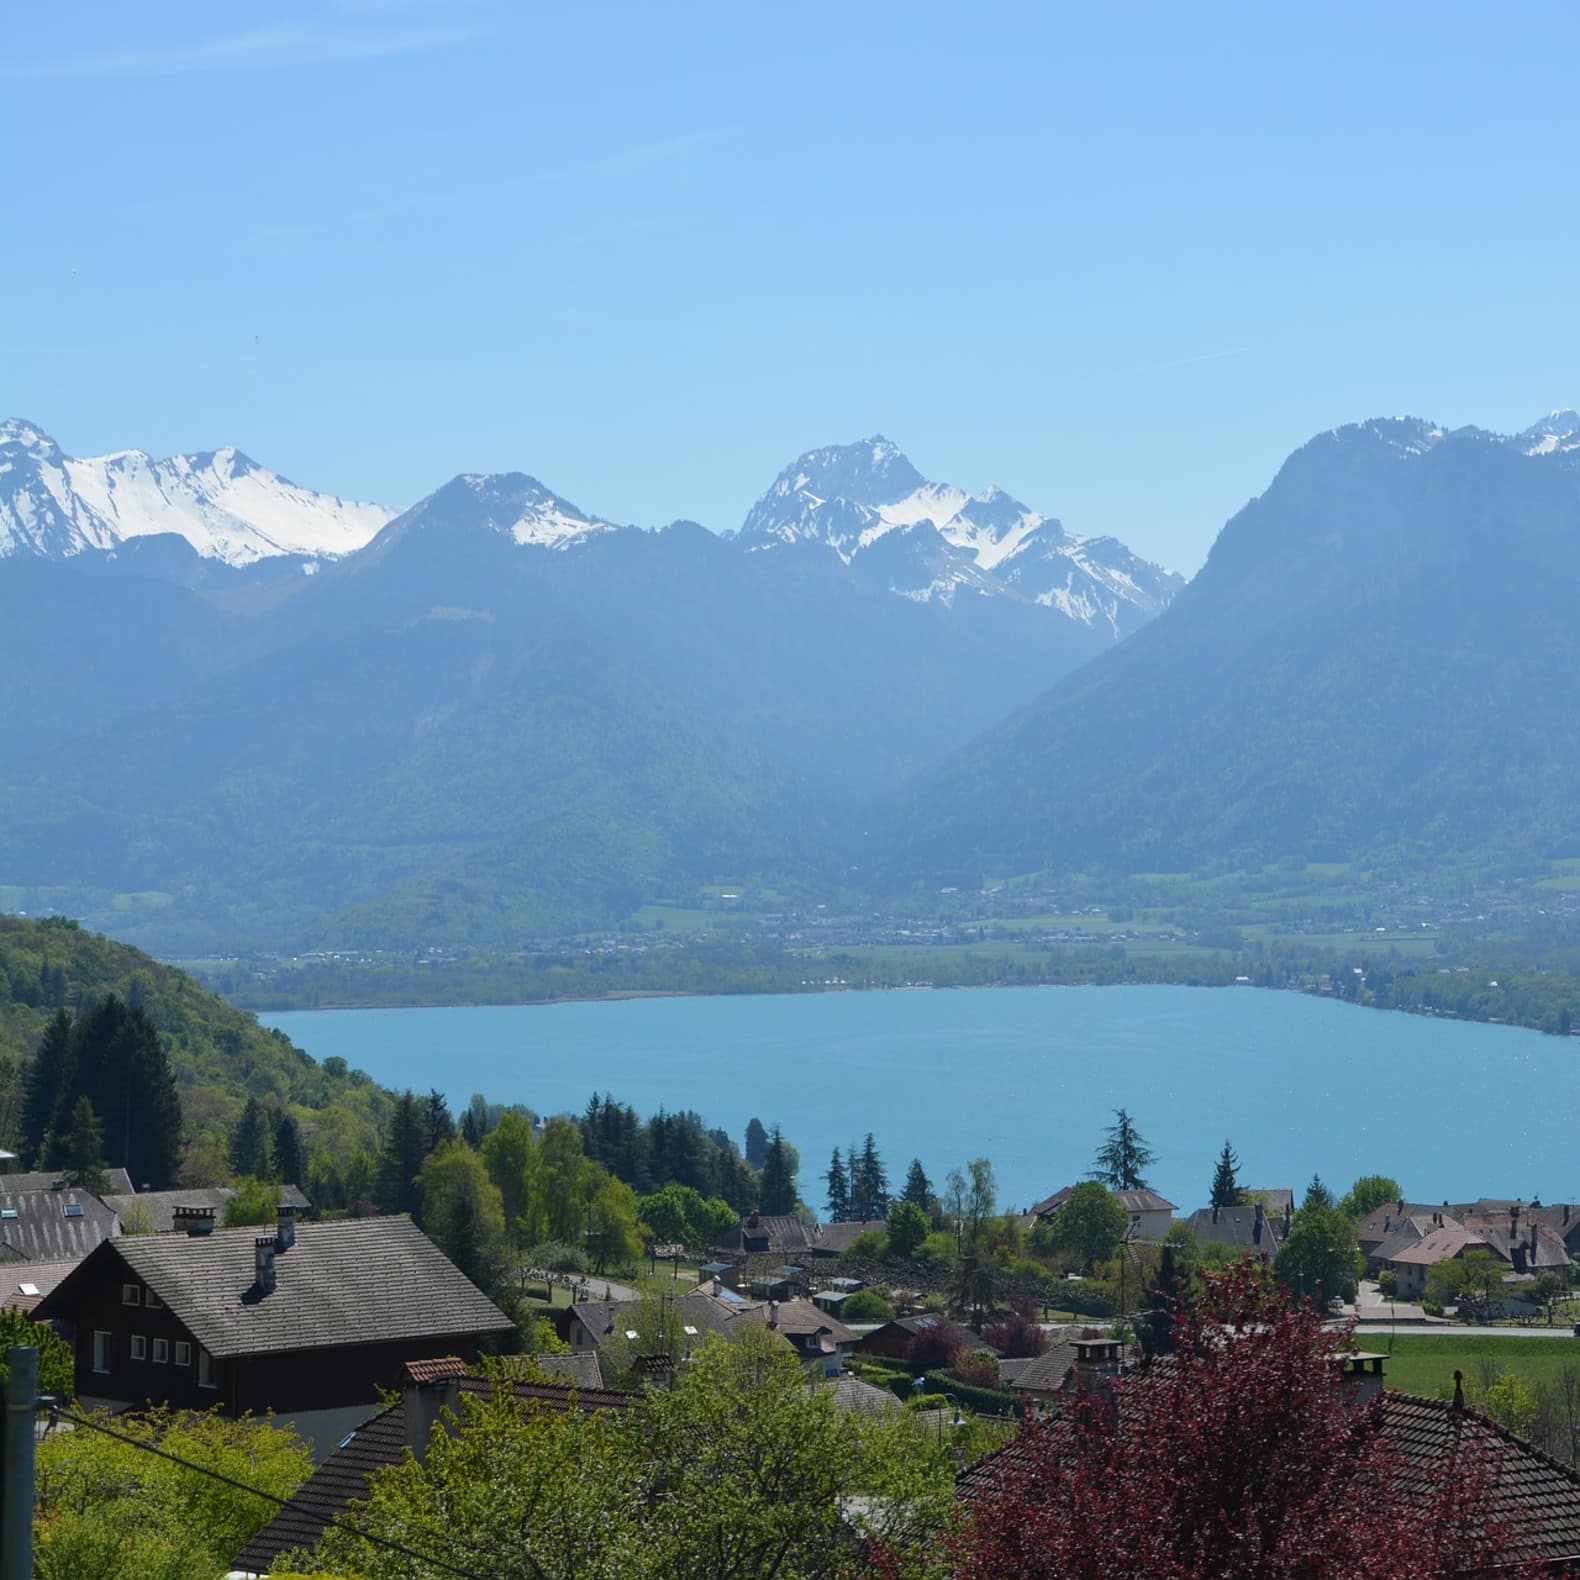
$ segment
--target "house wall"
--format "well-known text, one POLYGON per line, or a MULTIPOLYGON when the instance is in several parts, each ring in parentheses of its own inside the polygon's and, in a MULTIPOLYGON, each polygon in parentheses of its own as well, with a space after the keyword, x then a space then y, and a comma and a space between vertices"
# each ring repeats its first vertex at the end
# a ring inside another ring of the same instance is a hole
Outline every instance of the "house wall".
POLYGON ((1160 1209, 1131 1215, 1136 1224, 1135 1238, 1140 1240, 1161 1242, 1165 1240, 1174 1221, 1172 1212, 1166 1209, 1160 1209))
POLYGON ((879 1355, 901 1360, 907 1360, 913 1336, 908 1331, 887 1324, 864 1336, 856 1347, 857 1353, 869 1355, 879 1355))

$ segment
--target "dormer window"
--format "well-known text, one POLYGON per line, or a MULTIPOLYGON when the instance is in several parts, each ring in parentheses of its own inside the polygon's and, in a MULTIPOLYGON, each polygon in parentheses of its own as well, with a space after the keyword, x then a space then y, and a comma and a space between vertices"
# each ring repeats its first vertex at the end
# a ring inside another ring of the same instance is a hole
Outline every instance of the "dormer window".
POLYGON ((150 1288, 145 1292, 144 1302, 147 1308, 152 1309, 158 1309, 162 1307, 162 1302, 155 1292, 150 1288))
POLYGON ((124 1306, 138 1306, 141 1302, 141 1290, 139 1285, 134 1283, 125 1283, 122 1287, 122 1302, 124 1306))

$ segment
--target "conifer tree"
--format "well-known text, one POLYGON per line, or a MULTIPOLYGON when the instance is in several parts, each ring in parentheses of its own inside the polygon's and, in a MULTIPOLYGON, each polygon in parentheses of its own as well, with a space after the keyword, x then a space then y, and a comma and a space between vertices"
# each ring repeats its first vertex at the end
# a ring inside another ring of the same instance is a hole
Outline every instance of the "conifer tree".
POLYGON ((760 1211, 769 1215, 787 1215, 795 1212, 796 1200, 795 1170, 791 1158, 791 1150, 783 1138, 781 1127, 776 1124, 770 1133, 760 1180, 760 1211))
POLYGON ((282 1108, 274 1112, 272 1130, 273 1177, 283 1183, 300 1185, 305 1180, 306 1168, 299 1127, 288 1111, 282 1108))
POLYGON ((1331 1192, 1322 1180, 1319 1174, 1314 1174, 1306 1190, 1302 1204, 1302 1208, 1315 1207, 1326 1209, 1333 1207, 1334 1199, 1331 1192))
POLYGON ((389 1214, 402 1213, 417 1215, 421 1208, 421 1193, 417 1182, 427 1153, 427 1124, 418 1100, 409 1089, 397 1101, 384 1147, 379 1155, 375 1187, 375 1200, 381 1212, 389 1214))
POLYGON ((22 1122, 23 1153, 32 1167, 44 1167, 50 1139, 60 1126, 65 1097, 75 1083, 71 1016, 60 1008, 47 1024, 34 1057, 25 1071, 22 1122))
POLYGON ((919 1159, 913 1158, 909 1167, 900 1200, 910 1202, 929 1214, 934 1206, 934 1194, 932 1185, 919 1159))
POLYGON ((768 1141, 768 1134, 760 1119, 754 1116, 747 1124, 745 1135, 745 1159, 752 1168, 760 1171, 765 1163, 768 1141))
POLYGON ((446 1096, 436 1089, 431 1089, 424 1102, 424 1116, 427 1135, 427 1149, 431 1151, 456 1136, 456 1130, 446 1096))
POLYGON ((836 1146, 833 1151, 830 1166, 824 1176, 827 1186, 827 1212, 830 1223, 844 1221, 849 1215, 850 1205, 849 1182, 840 1151, 836 1146))
POLYGON ((1115 1123, 1105 1130, 1103 1143, 1096 1155, 1091 1178, 1104 1184, 1111 1190, 1139 1190, 1149 1188, 1143 1173, 1155 1160, 1155 1154, 1140 1135, 1126 1108, 1115 1109, 1115 1123))
POLYGON ((876 1148, 873 1134, 868 1132, 860 1155, 853 1163, 851 1173, 851 1217, 863 1221, 886 1218, 889 1205, 886 1171, 876 1148))
POLYGON ((90 1191, 99 1191, 105 1189, 104 1170, 104 1131, 90 1100, 84 1095, 77 1098, 69 1118, 70 1128, 57 1142, 56 1153, 58 1163, 67 1173, 74 1184, 90 1191))
POLYGON ((273 1176, 269 1119, 264 1107, 255 1096, 250 1096, 229 1138, 228 1155, 231 1166, 237 1176, 266 1181, 273 1176))
POLYGON ((1215 1170, 1210 1190, 1210 1205, 1214 1210, 1240 1205, 1241 1194, 1237 1179, 1239 1160, 1230 1142, 1226 1139, 1215 1170))

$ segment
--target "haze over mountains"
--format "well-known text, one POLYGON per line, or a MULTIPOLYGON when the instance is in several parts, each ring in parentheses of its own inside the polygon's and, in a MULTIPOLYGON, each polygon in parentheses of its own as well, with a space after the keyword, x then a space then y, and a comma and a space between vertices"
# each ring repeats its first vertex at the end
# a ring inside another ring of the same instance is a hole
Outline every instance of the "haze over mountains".
POLYGON ((1108 538, 1081 538, 994 488, 974 494, 928 480, 885 438, 807 452, 783 471, 732 535, 681 522, 654 532, 599 520, 523 473, 459 476, 402 514, 305 491, 230 451, 155 463, 137 452, 75 462, 32 423, 0 425, 0 659, 3 663, 0 874, 11 904, 116 918, 117 933, 167 950, 315 944, 517 943, 524 937, 622 921, 646 900, 742 881, 794 897, 1067 870, 1179 870, 1368 856, 1527 860, 1565 851, 1580 832, 1566 789, 1580 761, 1573 599, 1580 559, 1580 417, 1557 412, 1514 440, 1409 421, 1367 423, 1313 439, 1229 525, 1191 587, 1108 538))

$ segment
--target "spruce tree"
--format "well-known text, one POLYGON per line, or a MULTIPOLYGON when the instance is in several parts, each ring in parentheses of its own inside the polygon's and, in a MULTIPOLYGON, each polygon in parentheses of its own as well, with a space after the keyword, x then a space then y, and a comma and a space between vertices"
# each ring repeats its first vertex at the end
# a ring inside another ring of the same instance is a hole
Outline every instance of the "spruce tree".
MULTIPOLYGON (((127 1137, 120 1159, 137 1189, 167 1189, 175 1186, 181 1162, 183 1118, 178 1088, 164 1046, 153 1024, 140 1008, 130 1013, 131 1044, 127 1064, 129 1098, 127 1137)), ((113 1137, 107 1141, 107 1158, 115 1163, 117 1154, 113 1137)))
POLYGON ((101 1191, 105 1188, 104 1169, 104 1131, 89 1099, 85 1095, 77 1098, 69 1117, 70 1128, 56 1143, 56 1161, 67 1173, 73 1184, 91 1191, 101 1191))
POLYGON ((381 1212, 387 1214, 406 1213, 418 1216, 421 1206, 421 1193, 417 1182, 428 1150, 426 1144, 427 1124, 419 1101, 409 1089, 398 1099, 385 1143, 378 1160, 374 1198, 381 1212))
POLYGON ((796 1204, 795 1174, 788 1145, 784 1140, 780 1126, 776 1124, 770 1133, 759 1184, 759 1201, 761 1213, 772 1215, 787 1215, 794 1212, 796 1204))
POLYGON ((44 1168, 50 1139, 59 1128, 64 1109, 69 1110, 64 1100, 74 1083, 74 1064, 71 1016, 60 1008, 47 1024, 34 1057, 28 1065, 24 1079, 23 1109, 21 1122, 23 1151, 27 1162, 33 1167, 44 1168))
POLYGON ((852 1217, 862 1221, 886 1218, 889 1206, 886 1171, 876 1148, 873 1134, 868 1132, 861 1153, 852 1170, 852 1217))
POLYGON ((760 1119, 753 1117, 746 1126, 744 1158, 752 1168, 760 1171, 764 1165, 768 1143, 768 1133, 760 1119))
POLYGON ((1306 1190, 1302 1204, 1302 1208, 1317 1207, 1323 1209, 1333 1208, 1334 1202, 1332 1193, 1322 1180, 1319 1174, 1314 1174, 1306 1190))
POLYGON ((901 1197, 902 1201, 909 1202, 919 1207, 925 1212, 931 1213, 934 1203, 933 1188, 919 1159, 913 1158, 908 1170, 901 1197))
POLYGON ((283 1183, 301 1185, 306 1178, 306 1165, 299 1128, 290 1113, 282 1108, 274 1113, 272 1130, 273 1177, 283 1183))
POLYGON ((1230 1142, 1226 1139, 1215 1170, 1210 1189, 1210 1206, 1214 1209, 1222 1209, 1240 1205, 1241 1195, 1237 1180, 1239 1160, 1230 1142))
POLYGON ((424 1114, 427 1136, 427 1150, 431 1151, 455 1137, 456 1131, 446 1096, 436 1089, 431 1089, 424 1102, 424 1114))
POLYGON ((230 1134, 228 1144, 228 1156, 233 1171, 238 1176, 260 1180, 270 1179, 273 1175, 269 1116, 256 1096, 249 1096, 240 1118, 230 1134))
POLYGON ((849 1182, 840 1151, 837 1147, 833 1151, 830 1166, 824 1176, 827 1186, 827 1212, 830 1223, 843 1221, 849 1216, 850 1206, 849 1182))

